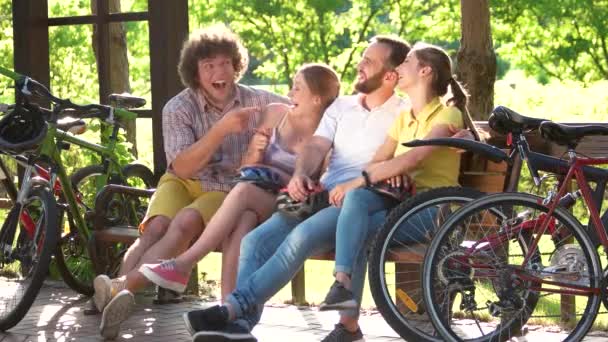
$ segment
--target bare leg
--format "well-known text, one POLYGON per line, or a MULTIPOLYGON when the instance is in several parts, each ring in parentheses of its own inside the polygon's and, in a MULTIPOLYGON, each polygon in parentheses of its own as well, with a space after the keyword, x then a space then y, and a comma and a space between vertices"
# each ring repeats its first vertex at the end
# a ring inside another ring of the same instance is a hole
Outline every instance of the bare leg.
POLYGON ((349 316, 341 315, 340 318, 340 323, 343 324, 347 331, 354 332, 359 329, 358 318, 351 317, 349 316))
POLYGON ((119 272, 119 276, 123 276, 134 269, 140 263, 140 259, 149 248, 161 239, 169 227, 171 220, 165 216, 154 216, 146 224, 146 228, 138 239, 129 247, 124 256, 119 272))
POLYGON ((222 258, 221 281, 221 298, 222 302, 233 291, 236 286, 236 281, 240 251, 240 246, 242 238, 254 228, 258 224, 257 219, 257 215, 253 212, 247 209, 240 217, 240 219, 235 229, 222 243, 222 258))
POLYGON ((336 280, 342 284, 345 288, 350 290, 351 288, 351 279, 349 274, 342 272, 336 272, 336 277, 335 275, 336 280))
POLYGON ((232 231, 236 229, 241 217, 246 210, 256 213, 260 221, 266 220, 271 215, 274 208, 275 196, 251 184, 245 183, 239 183, 227 196, 224 200, 221 206, 209 222, 204 231, 194 244, 185 252, 180 255, 176 258, 176 265, 178 270, 184 273, 189 273, 193 266, 206 255, 217 247, 232 231))
POLYGON ((188 208, 183 208, 171 222, 165 235, 145 252, 137 266, 128 273, 126 279, 127 281, 126 288, 133 292, 137 291, 150 283, 138 270, 140 265, 146 263, 155 263, 162 259, 166 259, 177 255, 187 249, 192 239, 201 232, 204 227, 204 223, 202 218, 196 209, 188 208))

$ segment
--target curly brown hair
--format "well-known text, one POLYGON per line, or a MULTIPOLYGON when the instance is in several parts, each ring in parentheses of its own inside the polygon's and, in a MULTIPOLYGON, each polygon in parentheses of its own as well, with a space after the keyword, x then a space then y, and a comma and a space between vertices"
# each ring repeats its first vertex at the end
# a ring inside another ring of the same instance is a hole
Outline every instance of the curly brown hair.
POLYGON ((227 27, 224 25, 218 24, 193 32, 183 46, 181 51, 180 60, 178 66, 178 72, 183 85, 192 89, 196 89, 199 87, 198 74, 198 63, 201 59, 210 58, 220 55, 225 55, 230 57, 235 71, 235 82, 239 80, 246 71, 248 64, 248 53, 246 49, 242 44, 239 37, 227 27))

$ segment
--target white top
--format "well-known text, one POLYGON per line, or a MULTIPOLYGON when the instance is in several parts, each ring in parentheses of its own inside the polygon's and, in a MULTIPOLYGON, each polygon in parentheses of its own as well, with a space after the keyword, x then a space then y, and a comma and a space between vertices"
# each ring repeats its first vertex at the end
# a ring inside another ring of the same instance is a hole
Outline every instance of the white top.
POLYGON ((384 104, 369 111, 361 105, 361 95, 339 96, 325 112, 314 135, 326 138, 332 141, 332 151, 328 168, 322 176, 321 181, 326 190, 330 190, 337 185, 360 176, 362 171, 371 161, 377 150, 385 141, 389 128, 401 112, 406 109, 407 102, 393 94, 384 104))

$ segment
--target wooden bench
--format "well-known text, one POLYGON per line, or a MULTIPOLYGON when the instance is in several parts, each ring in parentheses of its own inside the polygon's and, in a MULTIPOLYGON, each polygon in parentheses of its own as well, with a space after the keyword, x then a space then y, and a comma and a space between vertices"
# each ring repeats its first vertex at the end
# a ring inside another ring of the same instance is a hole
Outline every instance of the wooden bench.
MULTIPOLYGON (((137 228, 129 225, 115 226, 108 226, 105 217, 104 204, 115 194, 125 194, 130 196, 151 197, 153 190, 140 190, 117 185, 108 185, 98 196, 96 203, 96 209, 91 250, 97 253, 101 253, 101 258, 94 257, 96 270, 99 273, 107 273, 122 260, 119 254, 118 259, 112 260, 112 250, 103 247, 109 244, 122 243, 126 245, 132 243, 139 235, 137 228)), ((498 164, 477 159, 474 165, 467 165, 467 161, 464 161, 460 179, 461 185, 475 188, 488 193, 505 191, 517 189, 517 183, 521 169, 521 162, 517 161, 509 169, 505 163, 498 164)), ((591 137, 583 140, 579 147, 579 152, 592 156, 608 155, 608 137, 591 137)), ((422 262, 424 251, 424 246, 414 248, 415 252, 406 251, 395 256, 392 261, 396 262, 397 267, 407 267, 409 272, 418 263, 422 262)), ((563 154, 564 149, 540 138, 536 133, 528 137, 532 150, 558 156, 563 154)), ((305 276, 302 268, 292 281, 292 301, 296 304, 306 304, 305 287, 305 276)), ((505 137, 491 133, 486 122, 477 122, 482 131, 490 136, 488 143, 505 149, 505 137)), ((311 259, 333 261, 334 257, 333 252, 313 256, 311 259)), ((194 282, 192 288, 196 289, 197 278, 190 280, 194 282)))

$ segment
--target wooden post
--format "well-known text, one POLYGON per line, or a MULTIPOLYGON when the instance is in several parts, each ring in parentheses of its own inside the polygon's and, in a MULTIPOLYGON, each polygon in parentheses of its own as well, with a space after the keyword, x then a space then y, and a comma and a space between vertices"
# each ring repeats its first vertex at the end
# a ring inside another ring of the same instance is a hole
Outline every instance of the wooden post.
POLYGON ((164 151, 162 131, 162 109, 168 100, 180 92, 183 88, 177 72, 177 67, 182 45, 188 35, 188 0, 175 0, 171 1, 161 0, 148 0, 151 71, 152 103, 154 166, 155 173, 158 177, 166 170, 166 161, 164 151))
MULTIPOLYGON (((48 5, 47 0, 31 0, 27 1, 19 0, 12 0, 14 42, 14 71, 30 76, 46 86, 50 87, 49 36, 47 23, 48 17, 48 5)), ((49 103, 39 103, 40 105, 48 107, 49 103)))
POLYGON ((304 306, 308 305, 306 300, 305 281, 305 264, 302 267, 291 281, 292 295, 292 304, 304 306))

